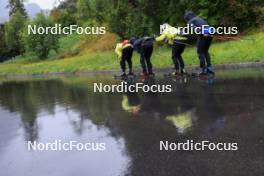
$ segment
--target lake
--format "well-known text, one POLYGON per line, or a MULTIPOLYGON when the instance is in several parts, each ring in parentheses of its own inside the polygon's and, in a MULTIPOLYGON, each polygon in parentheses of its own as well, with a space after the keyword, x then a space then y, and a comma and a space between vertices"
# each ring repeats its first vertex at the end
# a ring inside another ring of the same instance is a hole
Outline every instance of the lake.
POLYGON ((264 175, 264 82, 263 69, 258 70, 243 70, 219 72, 214 79, 207 80, 187 79, 178 80, 166 79, 159 75, 154 79, 144 81, 145 84, 171 84, 173 89, 172 93, 94 93, 91 86, 95 82, 102 82, 106 84, 115 84, 121 82, 105 75, 93 76, 37 78, 9 79, 0 80, 0 176, 16 176, 20 175, 33 176, 70 176, 74 175, 83 176, 173 176, 177 175, 188 176, 221 176, 225 175, 236 176, 260 176, 264 175), (234 151, 200 150, 160 150, 160 141, 167 141, 171 143, 180 142, 184 143, 189 140, 196 142, 207 141, 214 142, 237 143, 239 149, 234 151), (57 151, 47 150, 28 151, 27 142, 49 143, 58 140, 63 142, 76 141, 82 143, 105 143, 105 150, 83 151, 74 150, 70 151, 61 150, 57 151))

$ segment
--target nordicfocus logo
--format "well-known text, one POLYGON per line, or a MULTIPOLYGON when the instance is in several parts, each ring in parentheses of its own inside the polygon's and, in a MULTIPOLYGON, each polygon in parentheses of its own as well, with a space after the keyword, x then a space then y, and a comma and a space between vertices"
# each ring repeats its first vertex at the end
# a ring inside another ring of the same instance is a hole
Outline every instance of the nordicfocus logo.
POLYGON ((45 27, 34 25, 28 25, 28 31, 27 29, 28 35, 37 35, 35 34, 46 35, 50 34, 57 35, 62 35, 60 34, 66 35, 70 35, 75 33, 81 35, 85 34, 88 35, 102 35, 106 33, 106 27, 92 26, 81 27, 77 25, 71 25, 63 28, 61 24, 56 24, 53 26, 45 27))
POLYGON ((195 142, 192 140, 188 140, 185 142, 178 143, 166 141, 160 141, 160 150, 163 151, 185 151, 203 151, 207 150, 212 151, 237 151, 238 149, 238 144, 236 143, 225 143, 223 142, 215 143, 208 141, 195 142))
POLYGON ((42 143, 44 142, 39 142, 33 141, 35 142, 28 141, 27 143, 27 147, 28 151, 105 151, 106 149, 106 143, 101 143, 89 142, 83 143, 76 141, 63 142, 60 140, 56 140, 52 142, 42 143))
POLYGON ((180 31, 182 35, 191 35, 195 34, 199 35, 204 34, 215 35, 213 34, 222 35, 237 35, 238 33, 239 32, 237 27, 212 27, 208 25, 204 25, 201 27, 196 27, 192 24, 187 24, 187 26, 183 27, 172 27, 167 24, 162 24, 164 25, 160 25, 160 34, 164 34, 162 33, 167 32, 177 35, 180 31))
POLYGON ((105 85, 102 83, 94 83, 94 87, 93 88, 94 93, 98 92, 101 93, 103 92, 108 93, 113 93, 117 92, 118 93, 137 92, 141 91, 147 93, 145 92, 161 93, 165 93, 172 92, 172 85, 161 85, 157 84, 152 85, 148 85, 141 83, 129 84, 126 82, 121 82, 120 84, 114 85, 105 85))

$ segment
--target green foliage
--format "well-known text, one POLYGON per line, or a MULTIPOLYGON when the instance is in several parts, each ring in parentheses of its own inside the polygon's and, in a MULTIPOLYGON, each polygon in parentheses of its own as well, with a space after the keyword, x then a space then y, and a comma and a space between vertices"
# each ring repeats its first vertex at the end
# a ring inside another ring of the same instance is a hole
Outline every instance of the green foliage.
MULTIPOLYGON (((90 53, 76 56, 58 60, 47 60, 35 63, 32 63, 27 57, 15 60, 11 62, 0 64, 0 74, 8 74, 12 73, 19 74, 39 74, 44 73, 65 72, 63 73, 80 71, 97 70, 113 70, 111 69, 120 70, 119 61, 111 50, 110 52, 90 53)), ((220 43, 214 43, 211 47, 209 51, 212 57, 213 65, 220 64, 238 63, 249 62, 264 62, 263 54, 264 55, 263 45, 264 47, 264 32, 246 36, 237 41, 233 41, 220 43)), ((152 60, 154 68, 169 68, 172 63, 171 56, 171 48, 161 47, 159 48, 155 48, 153 53, 152 60)), ((183 58, 187 66, 194 65, 199 66, 199 61, 195 47, 187 47, 183 54, 183 58)), ((135 68, 140 69, 139 56, 138 54, 134 53, 133 58, 133 64, 135 68)))
POLYGON ((6 23, 5 28, 5 41, 9 52, 12 53, 13 56, 18 55, 24 52, 24 47, 21 38, 23 29, 25 28, 26 18, 18 11, 12 15, 10 21, 6 23))
POLYGON ((91 12, 90 1, 88 0, 78 0, 77 3, 77 18, 79 22, 80 23, 90 18, 92 14, 91 12))
POLYGON ((0 25, 0 63, 3 59, 1 58, 5 55, 7 48, 5 40, 5 36, 4 25, 0 25))
POLYGON ((76 22, 77 4, 77 0, 66 0, 62 2, 61 3, 58 7, 57 7, 52 10, 50 14, 50 15, 55 23, 58 23, 65 27, 66 26, 72 25, 78 23, 76 22))
POLYGON ((125 38, 133 36, 140 36, 148 34, 158 33, 160 24, 167 22, 174 26, 185 25, 183 18, 185 10, 191 10, 208 21, 210 25, 217 26, 237 26, 240 31, 252 27, 259 25, 263 22, 263 0, 214 0, 210 1, 206 0, 196 0, 198 1, 189 0, 128 0, 77 0, 77 17, 79 21, 96 21, 100 24, 106 24, 110 27, 111 31, 117 34, 122 38, 125 38))
POLYGON ((260 23, 264 23, 264 5, 262 8, 261 6, 260 17, 260 23))
POLYGON ((68 10, 66 9, 54 9, 53 11, 52 9, 51 15, 50 15, 54 22, 60 24, 64 27, 76 24, 76 20, 75 15, 68 10))
POLYGON ((111 11, 111 17, 108 19, 110 28, 113 32, 117 34, 122 38, 128 38, 132 36, 139 36, 148 35, 152 34, 155 30, 154 25, 155 20, 152 20, 151 13, 149 17, 144 11, 145 7, 139 8, 141 2, 125 0, 127 1, 119 1, 115 4, 112 5, 114 10, 111 11))
MULTIPOLYGON (((43 16, 39 16, 30 23, 45 26, 55 23, 59 23, 63 26, 68 26, 72 24, 77 24, 85 26, 92 26, 101 25, 106 26, 108 31, 118 34, 121 38, 140 37, 146 35, 159 34, 159 24, 168 23, 174 26, 183 26, 187 23, 182 19, 186 10, 191 10, 208 21, 210 25, 217 26, 238 26, 240 31, 263 24, 264 20, 264 0, 200 0, 146 0, 64 0, 60 5, 51 11, 51 17, 53 21, 43 16)), ((23 0, 9 0, 9 5, 11 17, 9 22, 5 26, 5 30, 1 31, 0 36, 0 53, 6 50, 13 56, 23 53, 25 49, 21 40, 21 32, 25 25, 26 17, 23 0), (5 41, 2 43, 4 35, 5 41)), ((70 55, 75 55, 77 52, 71 44, 70 37, 60 40, 65 42, 58 43, 58 36, 50 35, 35 35, 27 36, 24 31, 23 37, 23 41, 28 52, 32 52, 40 58, 47 58, 49 54, 54 58, 58 45, 62 46, 61 52, 56 53, 61 59, 60 55, 65 55, 63 50, 69 50, 65 53, 74 53, 72 54, 66 54, 66 57, 70 55)))
POLYGON ((209 21, 210 25, 215 25, 215 26, 219 25, 224 26, 235 26, 239 27, 240 31, 260 24, 260 20, 261 16, 260 13, 263 6, 264 1, 262 0, 213 0, 209 1, 205 0, 199 0, 197 4, 195 5, 187 6, 188 9, 191 9, 199 15, 203 16, 203 17, 209 21))
POLYGON ((110 11, 113 10, 112 4, 112 1, 100 0, 77 0, 77 21, 81 24, 88 21, 93 21, 93 24, 98 23, 96 24, 101 24, 108 21, 110 16, 110 11))
POLYGON ((77 0, 65 0, 61 2, 60 1, 59 7, 58 5, 57 9, 66 9, 70 12, 75 13, 77 10, 77 0))
MULTIPOLYGON (((51 50, 53 50, 57 51, 58 47, 58 42, 59 36, 48 33, 42 34, 31 34, 29 35, 27 30, 25 30, 23 34, 23 41, 26 47, 26 51, 29 52, 31 52, 38 56, 38 58, 42 59, 46 59, 48 56, 51 50)), ((36 18, 32 21, 31 20, 30 25, 35 25, 38 27, 48 27, 56 25, 54 23, 54 22, 47 17, 42 13, 39 13, 36 18)))
POLYGON ((18 10, 24 17, 27 17, 27 15, 23 2, 24 4, 24 0, 9 0, 9 3, 7 7, 10 9, 9 13, 9 17, 10 16, 14 15, 18 10))

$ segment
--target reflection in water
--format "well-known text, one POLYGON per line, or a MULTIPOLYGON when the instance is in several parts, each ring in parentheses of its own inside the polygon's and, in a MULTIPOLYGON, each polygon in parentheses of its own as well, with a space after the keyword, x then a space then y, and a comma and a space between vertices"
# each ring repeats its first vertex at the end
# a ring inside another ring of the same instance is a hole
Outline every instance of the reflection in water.
POLYGON ((138 93, 134 93, 128 92, 129 93, 124 93, 122 103, 121 103, 123 110, 131 113, 135 115, 136 116, 137 116, 141 108, 141 103, 139 98, 137 94, 138 93))
MULTIPOLYGON (((213 84, 195 80, 181 83, 163 79, 157 79, 157 84, 173 84, 174 92, 161 94, 153 93, 114 93, 110 94, 104 93, 91 93, 87 85, 91 78, 65 78, 63 79, 22 81, 18 82, 5 82, 0 85, 0 162, 0 175, 19 175, 23 173, 27 175, 54 175, 58 176, 73 175, 129 175, 133 176, 142 175, 155 175, 159 176, 168 175, 240 175, 242 168, 244 175, 263 175, 263 129, 264 121, 262 117, 264 112, 263 107, 264 102, 263 79, 216 79, 213 84), (24 141, 32 141, 51 142, 58 139, 65 141, 73 140, 81 142, 105 142, 108 150, 101 152, 89 152, 85 151, 79 152, 48 151, 44 152, 28 152, 24 141), (237 142, 240 147, 239 151, 234 152, 196 151, 189 152, 175 151, 159 151, 159 142, 166 140, 173 142, 184 142, 189 139, 197 141, 208 140, 215 142, 237 142)), ((144 84, 155 84, 155 80, 145 80, 144 84)), ((111 79, 104 78, 107 83, 112 84, 111 79)))
POLYGON ((186 112, 175 115, 167 116, 166 119, 167 120, 171 122, 178 130, 179 133, 185 133, 187 129, 190 129, 188 128, 192 127, 193 123, 194 112, 192 111, 188 111, 190 112, 186 112))

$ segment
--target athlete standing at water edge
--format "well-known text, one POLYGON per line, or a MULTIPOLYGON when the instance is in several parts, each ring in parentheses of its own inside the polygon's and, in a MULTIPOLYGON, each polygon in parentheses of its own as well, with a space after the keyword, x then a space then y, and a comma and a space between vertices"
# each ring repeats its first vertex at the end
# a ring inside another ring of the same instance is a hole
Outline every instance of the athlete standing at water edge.
POLYGON ((131 38, 130 41, 133 46, 134 50, 136 50, 140 55, 140 61, 142 69, 142 71, 141 75, 144 76, 148 76, 146 75, 152 76, 154 75, 153 72, 152 68, 151 57, 153 50, 153 38, 151 37, 145 37, 137 39, 135 38, 131 38))
POLYGON ((180 36, 180 31, 175 28, 174 28, 168 24, 164 24, 162 25, 166 28, 165 29, 161 35, 155 39, 157 42, 164 41, 168 43, 168 44, 172 46, 172 59, 174 64, 175 70, 175 72, 173 72, 173 75, 184 74, 186 74, 186 72, 184 68, 185 66, 182 56, 181 56, 184 51, 186 45, 182 42, 186 42, 187 38, 185 37, 180 36))
POLYGON ((121 77, 126 77, 126 62, 128 63, 129 71, 128 75, 131 76, 129 75, 133 76, 134 75, 132 69, 132 62, 133 48, 129 40, 125 40, 121 43, 118 43, 116 46, 115 51, 118 56, 118 57, 120 60, 120 64, 122 72, 121 77))
MULTIPOLYGON (((200 75, 213 74, 214 74, 212 67, 210 54, 209 53, 208 51, 210 47, 212 40, 212 36, 207 32, 199 30, 201 31, 198 32, 202 33, 198 35, 197 48, 197 52, 199 57, 201 70, 200 75)), ((189 11, 185 13, 184 18, 188 25, 193 25, 194 28, 198 28, 198 26, 201 30, 203 28, 201 27, 206 25, 209 27, 207 22, 203 19, 201 17, 197 17, 192 11, 189 11)))

